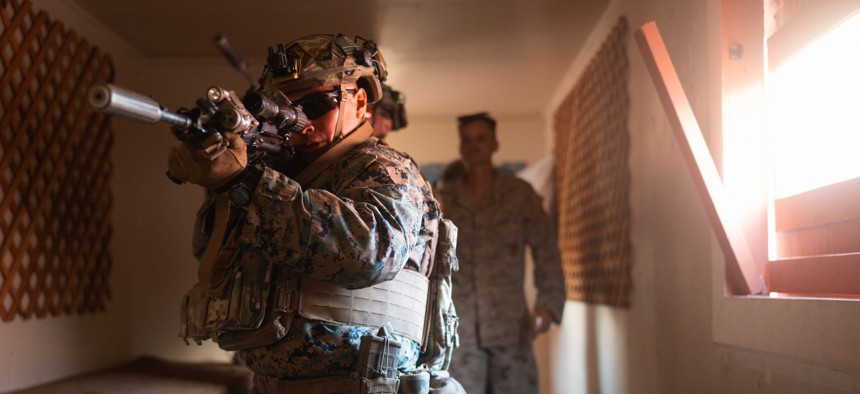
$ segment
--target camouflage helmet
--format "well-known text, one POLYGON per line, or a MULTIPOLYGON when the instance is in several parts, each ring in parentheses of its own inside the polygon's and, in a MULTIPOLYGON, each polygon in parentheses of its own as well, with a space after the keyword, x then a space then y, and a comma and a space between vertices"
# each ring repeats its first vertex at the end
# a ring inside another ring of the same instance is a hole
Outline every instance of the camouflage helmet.
POLYGON ((388 117, 392 120, 392 124, 391 131, 396 131, 407 126, 407 122, 405 106, 405 96, 402 92, 394 90, 389 85, 382 83, 382 98, 374 104, 370 106, 375 116, 380 115, 388 117))
POLYGON ((372 41, 357 37, 353 40, 342 34, 317 34, 303 37, 286 44, 278 44, 275 49, 269 46, 267 64, 260 82, 264 89, 284 90, 296 90, 319 86, 335 86, 355 82, 368 93, 368 103, 378 102, 383 96, 381 84, 387 76, 386 64, 376 44, 372 41))

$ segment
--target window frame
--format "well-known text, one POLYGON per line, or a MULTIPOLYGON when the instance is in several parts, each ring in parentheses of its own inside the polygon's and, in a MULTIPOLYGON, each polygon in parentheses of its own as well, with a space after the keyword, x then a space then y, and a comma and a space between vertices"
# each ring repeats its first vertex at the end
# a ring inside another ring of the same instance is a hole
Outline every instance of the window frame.
POLYGON ((770 295, 854 298, 860 295, 860 252, 860 242, 853 237, 860 228, 860 208, 846 203, 860 199, 860 179, 849 180, 780 199, 773 199, 770 162, 772 154, 767 145, 765 110, 765 87, 769 65, 782 64, 805 44, 826 33, 860 8, 859 2, 837 1, 816 3, 816 9, 787 24, 765 39, 775 27, 765 25, 766 1, 758 2, 722 0, 721 54, 723 166, 723 179, 726 193, 734 206, 755 262, 756 269, 763 274, 770 295))
MULTIPOLYGON (((767 176, 764 137, 764 113, 749 108, 763 108, 764 90, 761 83, 764 70, 764 2, 743 0, 717 0, 709 2, 710 14, 716 16, 708 20, 708 47, 713 48, 707 62, 709 68, 715 71, 710 82, 711 111, 715 113, 704 126, 709 130, 711 151, 724 152, 718 159, 741 154, 748 163, 759 163, 755 168, 733 168, 731 163, 722 163, 725 200, 737 215, 737 223, 748 247, 747 253, 752 256, 754 272, 762 272, 768 259, 767 240, 767 188, 762 180, 767 176), (761 130, 756 133, 743 133, 751 128, 761 130), (749 116, 738 116, 736 111, 747 112, 749 116), (732 150, 738 147, 746 148, 741 152, 732 150), (733 173, 726 177, 727 166, 733 173), (726 150, 726 144, 732 144, 732 149, 726 150), (758 57, 743 54, 758 53, 758 57)), ((711 302, 712 319, 711 332, 713 340, 722 347, 721 353, 728 357, 757 357, 758 352, 786 356, 785 360, 797 360, 797 369, 808 372, 811 361, 813 368, 854 370, 860 363, 856 333, 860 325, 860 302, 836 298, 824 298, 754 295, 735 295, 726 291, 732 279, 727 273, 735 251, 725 248, 720 232, 726 230, 715 224, 716 240, 711 250, 712 285, 711 302)), ((677 132, 678 120, 667 110, 670 122, 677 132)), ((694 180, 702 175, 692 167, 694 180)), ((658 86, 658 96, 667 104, 658 86)), ((709 217, 714 225, 714 218, 709 210, 709 217)), ((700 181, 696 182, 701 195, 700 181)), ((711 202, 705 201, 706 210, 711 202)))
MULTIPOLYGON (((749 108, 763 108, 764 36, 764 2, 741 0, 716 0, 710 3, 712 14, 720 16, 709 20, 708 48, 714 48, 707 65, 715 71, 709 96, 713 102, 711 109, 720 115, 710 117, 706 128, 717 131, 710 133, 712 150, 725 152, 719 158, 742 154, 746 163, 758 163, 750 168, 734 167, 732 163, 722 163, 725 198, 738 216, 739 233, 746 239, 755 272, 763 269, 767 260, 767 188, 762 180, 767 176, 763 125, 764 113, 749 108), (756 133, 744 133, 751 129, 761 131, 756 133)), ((726 275, 734 250, 724 248, 719 232, 726 229, 714 224, 717 241, 711 251, 712 285, 711 302, 712 320, 711 331, 713 340, 728 350, 727 355, 752 355, 761 352, 786 356, 786 360, 802 360, 803 370, 808 371, 809 362, 830 368, 853 370, 860 364, 856 333, 860 325, 860 302, 835 298, 773 297, 762 295, 735 295, 726 292, 733 277, 726 275)), ((678 120, 667 110, 671 122, 677 134, 678 120)), ((690 168, 694 179, 702 175, 690 168)), ((658 85, 658 96, 667 104, 658 85)), ((705 201, 706 210, 711 202, 705 201)))
MULTIPOLYGON (((860 206, 851 203, 860 200, 860 177, 825 186, 794 195, 777 199, 768 196, 768 209, 766 213, 772 230, 771 238, 767 240, 772 251, 765 267, 765 275, 769 291, 778 294, 794 294, 816 297, 860 297, 860 268, 860 240, 856 236, 860 230, 860 206)), ((765 20, 772 20, 776 18, 762 18, 763 31, 760 37, 767 37, 764 52, 749 55, 767 57, 767 68, 762 70, 762 79, 767 82, 766 72, 774 70, 812 41, 828 33, 860 10, 860 4, 856 1, 835 0, 814 3, 782 26, 764 26, 765 20)), ((769 176, 764 182, 772 182, 769 176)), ((764 104, 760 108, 763 113, 764 104)))
MULTIPOLYGON (((856 331, 860 326, 860 302, 839 298, 817 298, 813 296, 829 294, 818 288, 810 288, 809 269, 817 270, 822 265, 840 265, 853 256, 831 256, 827 258, 813 258, 814 266, 800 259, 770 260, 768 246, 769 221, 768 214, 775 206, 767 203, 770 191, 767 186, 769 156, 766 152, 764 107, 765 39, 765 1, 720 0, 716 6, 720 17, 715 21, 717 33, 709 44, 717 47, 715 58, 720 75, 719 91, 714 95, 720 102, 716 109, 722 113, 711 125, 719 130, 713 143, 721 143, 723 179, 729 199, 735 203, 746 238, 756 262, 757 269, 766 270, 768 290, 782 289, 785 294, 779 297, 725 295, 723 274, 725 265, 722 251, 718 247, 712 250, 712 337, 715 342, 730 347, 774 354, 830 367, 853 369, 860 364, 860 352, 856 351, 856 331), (741 155, 740 161, 759 165, 755 170, 730 162, 741 155), (805 293, 805 297, 793 297, 797 293, 805 293)), ((825 269, 832 274, 816 273, 824 282, 838 276, 845 280, 849 275, 839 275, 839 266, 825 269)))

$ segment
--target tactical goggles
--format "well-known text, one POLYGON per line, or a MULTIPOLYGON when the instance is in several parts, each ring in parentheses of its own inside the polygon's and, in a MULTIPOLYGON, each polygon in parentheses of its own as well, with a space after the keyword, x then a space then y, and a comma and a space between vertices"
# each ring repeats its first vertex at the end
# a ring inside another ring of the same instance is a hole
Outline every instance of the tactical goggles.
MULTIPOLYGON (((301 106, 302 112, 304 112, 308 119, 315 120, 321 117, 330 111, 338 107, 342 99, 341 94, 341 89, 331 90, 333 91, 312 93, 304 96, 300 99, 292 103, 296 106, 301 106)), ((358 91, 355 89, 345 89, 346 92, 353 94, 358 91)))

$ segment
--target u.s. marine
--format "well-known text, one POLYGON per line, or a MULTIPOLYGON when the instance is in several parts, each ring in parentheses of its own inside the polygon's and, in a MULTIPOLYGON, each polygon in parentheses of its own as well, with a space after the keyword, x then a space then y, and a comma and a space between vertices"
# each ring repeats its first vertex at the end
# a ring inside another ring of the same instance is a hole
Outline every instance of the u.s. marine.
POLYGON ((377 334, 382 325, 398 347, 395 364, 400 375, 415 370, 423 342, 428 282, 440 231, 440 209, 413 159, 371 136, 372 128, 365 120, 367 105, 379 99, 387 67, 375 44, 338 35, 313 35, 271 49, 261 89, 271 95, 283 94, 310 119, 306 128, 292 137, 296 157, 288 161, 267 161, 248 164, 242 139, 227 133, 228 151, 210 160, 194 145, 183 143, 171 150, 168 173, 173 177, 206 187, 209 196, 198 214, 193 250, 201 263, 199 282, 187 295, 183 305, 182 337, 198 340, 213 339, 224 349, 235 350, 255 374, 256 391, 281 393, 300 388, 310 393, 314 383, 335 391, 354 384, 361 337, 377 334))

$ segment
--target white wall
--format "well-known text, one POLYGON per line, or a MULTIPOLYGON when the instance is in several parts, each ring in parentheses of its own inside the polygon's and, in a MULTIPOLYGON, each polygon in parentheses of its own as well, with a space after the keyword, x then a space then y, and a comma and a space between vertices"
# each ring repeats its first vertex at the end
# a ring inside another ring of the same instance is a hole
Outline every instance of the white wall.
MULTIPOLYGON (((164 175, 168 147, 175 143, 167 126, 144 126, 114 119, 113 174, 113 235, 111 250, 114 265, 110 280, 112 297, 105 313, 20 320, 0 324, 0 392, 27 387, 79 373, 118 365, 146 354, 181 360, 227 360, 229 355, 214 346, 188 347, 177 337, 179 298, 196 278, 196 264, 190 254, 190 239, 193 216, 203 195, 194 187, 172 185, 164 175)), ((154 63, 142 58, 137 52, 70 3, 60 0, 34 0, 34 8, 42 10, 111 56, 115 66, 117 84, 140 92, 151 93, 171 109, 190 104, 212 83, 241 84, 243 79, 221 63, 191 64, 170 62, 154 63)))
MULTIPOLYGON (((860 391, 860 363, 855 355, 860 347, 860 338, 849 333, 860 331, 860 303, 723 298, 723 259, 653 86, 631 34, 629 45, 631 111, 630 115, 632 191, 633 291, 629 310, 571 302, 566 305, 564 323, 539 345, 554 350, 546 375, 551 384, 542 388, 544 393, 828 393, 860 391)), ((609 29, 619 15, 626 15, 632 32, 647 21, 656 21, 711 150, 716 156, 720 151, 720 16, 720 0, 654 0, 648 1, 614 0, 608 12, 613 15, 601 27, 609 29)), ((558 103, 592 54, 582 52, 555 97, 558 103)), ((609 30, 595 32, 598 45, 609 30)))
MULTIPOLYGON (((177 143, 166 125, 143 126, 115 118, 113 125, 115 135, 114 212, 114 258, 116 262, 115 292, 123 291, 131 297, 134 313, 129 316, 128 333, 130 339, 129 350, 133 355, 148 354, 171 359, 193 361, 229 359, 229 355, 212 344, 186 346, 177 336, 179 325, 179 303, 186 290, 196 281, 197 263, 191 253, 191 237, 195 215, 204 196, 202 189, 192 185, 175 185, 165 177, 168 148, 177 143)), ((184 106, 190 107, 196 98, 201 97, 211 84, 245 86, 224 64, 213 62, 150 62, 139 71, 117 68, 118 84, 123 84, 123 75, 138 72, 146 76, 146 83, 138 86, 125 85, 140 92, 148 92, 171 110, 184 106)))
MULTIPOLYGON (((111 288, 113 298, 108 304, 106 313, 52 317, 23 321, 17 317, 11 322, 0 323, 0 348, 3 352, 0 361, 0 391, 24 387, 82 371, 113 365, 129 357, 129 339, 126 335, 130 297, 114 284, 111 288)), ((69 9, 61 2, 47 2, 51 18, 64 20, 66 28, 75 29, 79 34, 105 51, 117 55, 113 58, 117 67, 130 67, 135 55, 125 44, 106 35, 98 37, 88 20, 81 19, 73 9, 69 9)), ((121 271, 122 259, 115 259, 116 266, 113 272, 121 271)), ((44 9, 42 2, 37 2, 36 9, 44 9)))

